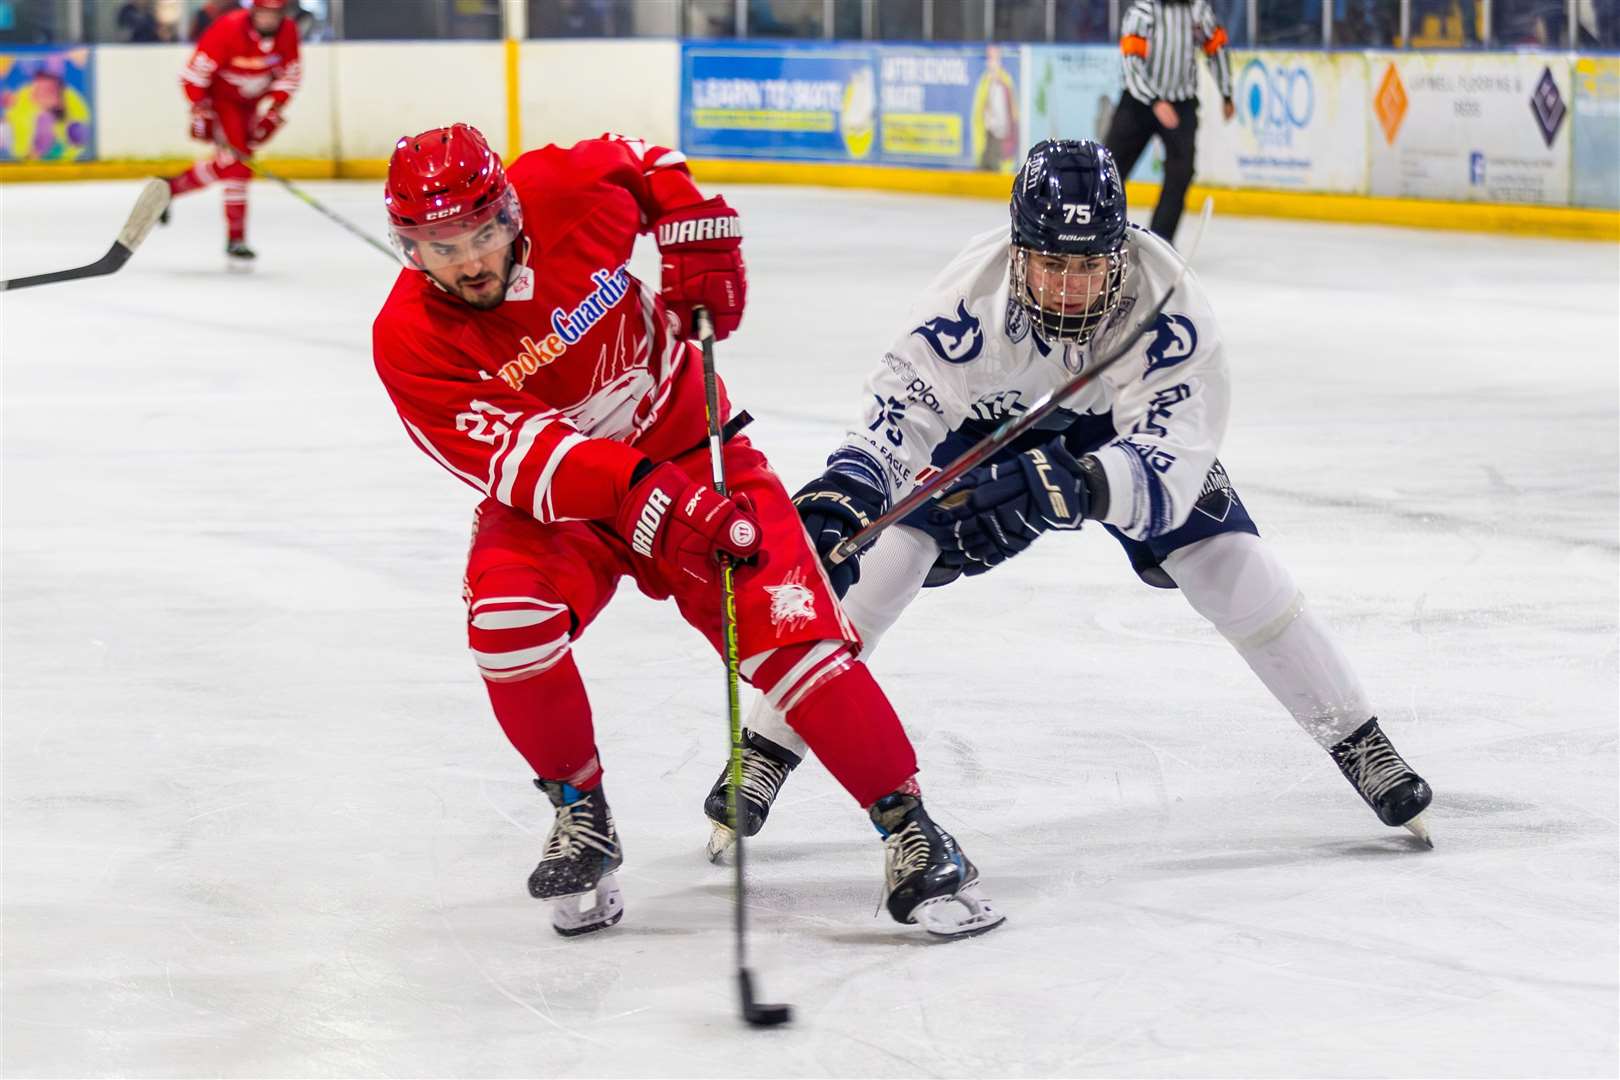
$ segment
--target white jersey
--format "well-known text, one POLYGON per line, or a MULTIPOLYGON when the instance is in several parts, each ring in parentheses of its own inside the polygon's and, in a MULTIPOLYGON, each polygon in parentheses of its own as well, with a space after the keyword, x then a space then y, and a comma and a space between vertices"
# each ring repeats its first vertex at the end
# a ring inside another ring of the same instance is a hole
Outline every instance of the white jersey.
MULTIPOLYGON (((1047 341, 1022 305, 1009 300, 1009 243, 1005 227, 975 237, 933 281, 909 328, 890 349, 867 381, 864 418, 829 459, 830 470, 846 473, 880 490, 891 504, 909 492, 935 461, 936 450, 954 430, 973 441, 1009 415, 1022 412, 1109 351, 1140 322, 1135 310, 1156 304, 1181 267, 1180 259, 1165 242, 1145 230, 1130 228, 1125 239, 1130 261, 1119 308, 1086 346, 1047 341)), ((1229 409, 1229 380, 1219 330, 1201 287, 1189 272, 1164 310, 1126 356, 1071 398, 1041 426, 1065 428, 1087 414, 1111 415, 1116 436, 1091 452, 1106 471, 1110 496, 1104 520, 1132 539, 1146 540, 1184 524, 1203 488, 1225 432, 1229 409)))

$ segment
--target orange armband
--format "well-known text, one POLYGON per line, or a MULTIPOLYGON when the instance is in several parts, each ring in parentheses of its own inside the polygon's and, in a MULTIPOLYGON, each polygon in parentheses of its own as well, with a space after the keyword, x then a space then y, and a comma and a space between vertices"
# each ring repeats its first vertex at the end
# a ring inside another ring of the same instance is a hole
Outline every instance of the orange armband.
POLYGON ((1145 59, 1148 55, 1148 42, 1144 37, 1136 35, 1126 35, 1121 40, 1121 51, 1124 56, 1138 56, 1145 59))

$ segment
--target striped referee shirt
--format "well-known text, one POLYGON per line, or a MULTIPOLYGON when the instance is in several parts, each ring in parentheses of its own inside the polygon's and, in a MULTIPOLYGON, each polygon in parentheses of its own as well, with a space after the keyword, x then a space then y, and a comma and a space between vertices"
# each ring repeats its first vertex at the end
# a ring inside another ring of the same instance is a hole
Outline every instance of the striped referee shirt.
POLYGON ((1218 24, 1209 0, 1132 0, 1120 23, 1125 87, 1130 95, 1150 105, 1156 100, 1185 101, 1197 98, 1196 60, 1200 50, 1207 56, 1222 98, 1231 99, 1233 90, 1226 31, 1218 24))

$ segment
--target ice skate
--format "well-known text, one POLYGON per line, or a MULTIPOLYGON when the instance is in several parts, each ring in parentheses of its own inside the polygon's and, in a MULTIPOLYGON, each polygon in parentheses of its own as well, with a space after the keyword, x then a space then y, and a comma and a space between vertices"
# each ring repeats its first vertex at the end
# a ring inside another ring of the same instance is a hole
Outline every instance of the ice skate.
POLYGON ((537 780, 535 785, 546 792, 557 812, 540 861, 528 880, 529 893, 537 899, 551 901, 553 928, 562 936, 576 936, 607 928, 618 922, 623 915, 623 901, 614 873, 622 864, 622 849, 602 787, 583 792, 565 783, 537 780))
POLYGON ((248 272, 252 270, 256 260, 256 253, 244 241, 239 240, 229 242, 226 249, 227 261, 227 269, 232 272, 248 272))
POLYGON ((1374 717, 1329 751, 1341 771, 1383 822, 1389 826, 1403 826, 1431 848, 1435 845, 1421 816, 1432 800, 1432 792, 1427 783, 1411 769, 1396 751, 1374 717))
POLYGON ((901 924, 919 924, 932 936, 959 938, 985 933, 1006 920, 977 890, 978 873, 951 835, 931 820, 918 796, 897 792, 880 799, 870 810, 870 817, 885 841, 885 902, 890 915, 901 924))
MULTIPOLYGON (((803 759, 770 739, 745 729, 743 733, 743 779, 739 811, 745 836, 755 836, 763 826, 772 805, 788 775, 803 759)), ((735 834, 730 824, 728 802, 730 763, 729 758, 705 800, 704 810, 711 823, 711 833, 707 847, 708 858, 718 863, 735 842, 735 834)))

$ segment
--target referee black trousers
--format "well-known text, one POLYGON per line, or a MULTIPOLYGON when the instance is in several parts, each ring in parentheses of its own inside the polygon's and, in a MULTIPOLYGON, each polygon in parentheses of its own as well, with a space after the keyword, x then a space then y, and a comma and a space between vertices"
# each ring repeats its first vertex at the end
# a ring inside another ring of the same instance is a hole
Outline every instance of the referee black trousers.
POLYGON ((1184 208, 1187 192, 1194 175, 1194 158, 1198 120, 1197 99, 1172 102, 1180 123, 1174 130, 1162 127, 1149 105, 1125 91, 1114 112, 1104 143, 1117 162, 1122 180, 1128 177, 1152 137, 1158 135, 1165 149, 1164 180, 1160 197, 1150 223, 1151 230, 1172 244, 1184 208))

